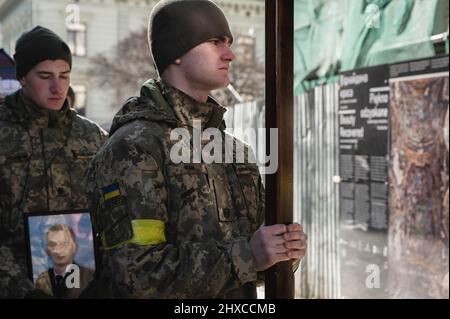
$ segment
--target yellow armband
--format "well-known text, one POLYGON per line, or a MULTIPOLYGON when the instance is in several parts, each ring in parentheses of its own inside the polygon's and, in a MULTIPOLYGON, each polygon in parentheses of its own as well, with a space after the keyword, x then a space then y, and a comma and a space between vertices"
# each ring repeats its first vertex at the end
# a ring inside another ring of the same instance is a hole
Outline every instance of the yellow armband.
POLYGON ((134 244, 143 246, 150 245, 157 245, 166 242, 165 233, 165 224, 162 220, 144 219, 141 219, 132 221, 133 237, 125 241, 110 247, 106 246, 105 234, 102 232, 102 239, 103 245, 107 250, 117 248, 125 244, 134 244))

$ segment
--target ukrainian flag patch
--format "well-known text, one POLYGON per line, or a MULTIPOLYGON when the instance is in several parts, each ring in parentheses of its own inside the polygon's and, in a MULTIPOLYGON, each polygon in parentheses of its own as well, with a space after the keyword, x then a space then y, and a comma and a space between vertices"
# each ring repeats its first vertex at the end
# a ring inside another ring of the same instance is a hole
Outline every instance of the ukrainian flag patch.
POLYGON ((106 201, 116 197, 118 197, 121 195, 119 185, 118 183, 115 183, 102 189, 104 200, 106 201))

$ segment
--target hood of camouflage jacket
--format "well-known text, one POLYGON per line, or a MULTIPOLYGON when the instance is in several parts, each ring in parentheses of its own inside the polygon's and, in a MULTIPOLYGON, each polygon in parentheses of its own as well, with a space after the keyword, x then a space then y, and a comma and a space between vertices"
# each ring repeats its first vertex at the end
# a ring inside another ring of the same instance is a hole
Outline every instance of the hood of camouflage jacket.
POLYGON ((142 86, 140 92, 140 96, 129 98, 115 116, 110 131, 110 136, 122 126, 128 123, 139 119, 157 122, 163 122, 172 127, 192 127, 192 121, 195 119, 200 120, 202 124, 202 129, 213 127, 225 129, 225 123, 223 119, 223 114, 227 111, 209 96, 207 103, 202 103, 195 100, 189 96, 164 82, 151 79, 145 82, 142 86))
POLYGON ((4 119, 12 122, 16 122, 27 128, 33 127, 38 129, 52 127, 59 128, 63 128, 70 124, 73 116, 77 113, 69 107, 66 100, 61 110, 57 111, 42 108, 37 105, 30 99, 26 97, 21 89, 5 97, 5 103, 8 107, 8 110, 11 116, 7 115, 9 117, 4 119))

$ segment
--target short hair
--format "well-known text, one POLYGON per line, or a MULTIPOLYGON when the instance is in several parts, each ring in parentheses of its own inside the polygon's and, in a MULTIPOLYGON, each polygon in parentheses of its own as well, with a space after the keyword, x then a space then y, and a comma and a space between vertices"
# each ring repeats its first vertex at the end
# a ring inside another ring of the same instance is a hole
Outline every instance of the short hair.
POLYGON ((70 233, 72 239, 75 244, 76 242, 76 237, 71 227, 70 227, 65 224, 54 224, 47 230, 46 235, 47 243, 48 241, 48 235, 50 232, 54 232, 63 231, 66 233, 70 233))

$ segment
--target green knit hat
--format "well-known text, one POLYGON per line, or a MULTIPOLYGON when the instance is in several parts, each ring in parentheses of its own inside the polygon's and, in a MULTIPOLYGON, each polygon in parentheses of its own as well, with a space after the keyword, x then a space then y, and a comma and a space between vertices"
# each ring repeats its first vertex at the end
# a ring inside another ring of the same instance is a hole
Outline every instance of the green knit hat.
POLYGON ((150 15, 148 33, 149 43, 154 62, 160 75, 173 62, 196 46, 212 38, 227 36, 233 41, 233 37, 223 11, 213 2, 208 0, 162 0, 156 4, 150 15))

